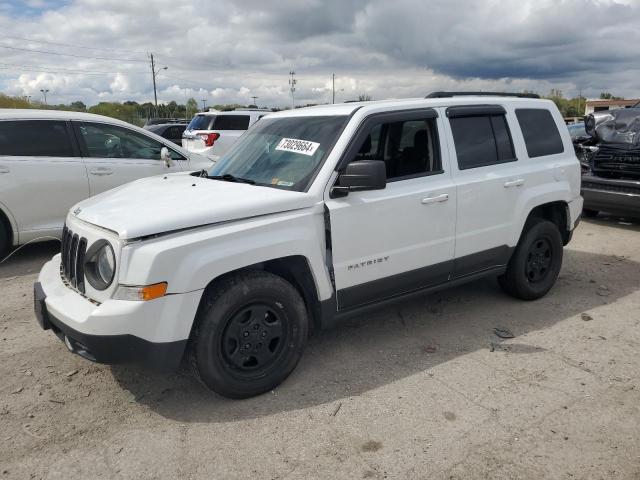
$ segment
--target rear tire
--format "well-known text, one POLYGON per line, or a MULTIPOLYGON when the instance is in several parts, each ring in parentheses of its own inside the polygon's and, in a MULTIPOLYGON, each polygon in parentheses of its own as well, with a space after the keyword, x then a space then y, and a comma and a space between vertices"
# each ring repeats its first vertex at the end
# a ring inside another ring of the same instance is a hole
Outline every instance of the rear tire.
POLYGON ((583 209, 582 213, 585 218, 596 218, 599 213, 599 211, 598 210, 588 209, 583 209))
POLYGON ((307 341, 309 322, 306 306, 299 292, 289 283, 279 276, 263 271, 252 271, 236 274, 217 283, 206 293, 202 301, 191 338, 189 353, 189 362, 196 376, 210 389, 226 397, 238 399, 251 397, 271 390, 284 381, 297 365, 307 341))
POLYGON ((539 219, 531 219, 525 226, 525 230, 508 264, 506 272, 498 280, 503 290, 511 296, 524 300, 534 300, 542 297, 552 288, 559 274, 562 265, 563 249, 562 236, 557 226, 550 221, 539 219))

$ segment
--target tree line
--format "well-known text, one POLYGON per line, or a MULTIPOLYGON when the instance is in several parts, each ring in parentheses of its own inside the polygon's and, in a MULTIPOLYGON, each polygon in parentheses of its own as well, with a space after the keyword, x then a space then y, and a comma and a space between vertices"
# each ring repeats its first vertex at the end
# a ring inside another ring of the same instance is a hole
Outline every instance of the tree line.
MULTIPOLYGON (((116 102, 102 102, 89 107, 81 101, 75 101, 68 104, 46 105, 48 109, 66 110, 93 113, 115 118, 137 125, 143 125, 148 118, 172 118, 189 120, 200 110, 198 102, 193 98, 189 98, 183 105, 173 101, 156 106, 152 102, 139 103, 134 101, 116 102)), ((564 117, 580 117, 584 115, 586 98, 581 96, 573 98, 565 98, 560 90, 552 89, 548 95, 541 97, 553 100, 564 117)), ((9 96, 0 93, 0 108, 45 108, 44 104, 39 101, 28 101, 25 97, 9 96)), ((256 108, 256 105, 220 104, 210 107, 223 111, 233 110, 237 108, 256 108)), ((623 99, 608 92, 602 92, 599 99, 623 99)), ((364 94, 359 97, 358 101, 368 101, 372 98, 364 94)), ((523 93, 537 93, 530 91, 526 91, 523 93)), ((278 111, 275 107, 272 111, 278 111)))

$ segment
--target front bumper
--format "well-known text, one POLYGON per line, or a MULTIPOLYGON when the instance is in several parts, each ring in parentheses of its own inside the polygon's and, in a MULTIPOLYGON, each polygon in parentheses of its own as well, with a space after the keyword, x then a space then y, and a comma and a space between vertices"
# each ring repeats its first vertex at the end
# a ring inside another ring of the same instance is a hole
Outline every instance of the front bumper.
POLYGON ((584 199, 584 208, 594 210, 607 212, 615 215, 640 217, 640 181, 636 180, 612 179, 590 175, 584 175, 582 179, 582 185, 581 192, 584 199))
POLYGON ((183 356, 202 291, 170 295, 147 302, 108 300, 101 304, 93 302, 65 285, 59 275, 60 256, 56 256, 44 266, 34 287, 34 309, 38 322, 44 330, 51 329, 65 344, 69 350, 89 360, 101 363, 114 364, 130 363, 143 365, 154 370, 169 371, 177 369, 183 356))

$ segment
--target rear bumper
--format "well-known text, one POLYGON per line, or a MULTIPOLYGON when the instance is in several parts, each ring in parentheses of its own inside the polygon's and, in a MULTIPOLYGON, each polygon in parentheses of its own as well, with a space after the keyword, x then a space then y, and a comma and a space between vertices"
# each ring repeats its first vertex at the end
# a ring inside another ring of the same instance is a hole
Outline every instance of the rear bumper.
POLYGON ((584 208, 594 210, 603 211, 614 214, 640 217, 640 181, 633 180, 611 179, 594 176, 583 176, 581 193, 584 198, 584 208))

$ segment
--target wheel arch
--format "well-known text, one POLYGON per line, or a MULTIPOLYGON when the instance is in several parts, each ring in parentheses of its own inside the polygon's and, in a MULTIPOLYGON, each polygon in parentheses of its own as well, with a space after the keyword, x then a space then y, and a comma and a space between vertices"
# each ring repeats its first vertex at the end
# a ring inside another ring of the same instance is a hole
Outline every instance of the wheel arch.
POLYGON ((568 244, 571 238, 572 231, 570 223, 570 214, 568 202, 561 200, 557 200, 538 205, 532 208, 526 218, 521 231, 521 237, 534 219, 542 219, 550 221, 557 226, 561 234, 564 246, 568 244))
POLYGON ((216 287, 219 282, 234 275, 254 270, 269 272, 282 278, 291 284, 301 295, 305 303, 314 328, 319 328, 321 318, 319 292, 311 268, 309 260, 304 255, 293 255, 289 256, 271 259, 238 268, 220 275, 214 278, 208 283, 203 292, 201 303, 206 297, 208 292, 216 287))
POLYGON ((18 241, 18 232, 17 227, 14 223, 13 218, 6 207, 0 202, 0 227, 5 229, 9 237, 9 246, 17 245, 18 241))

